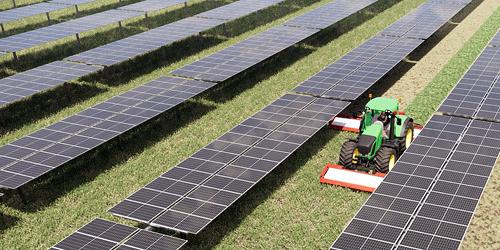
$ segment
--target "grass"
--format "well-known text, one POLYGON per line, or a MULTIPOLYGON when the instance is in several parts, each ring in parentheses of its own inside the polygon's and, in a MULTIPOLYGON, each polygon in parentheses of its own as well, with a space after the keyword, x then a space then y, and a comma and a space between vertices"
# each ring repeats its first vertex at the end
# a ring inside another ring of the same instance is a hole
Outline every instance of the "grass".
MULTIPOLYGON (((134 225, 131 221, 111 216, 106 211, 130 194, 263 107, 330 63, 334 61, 415 7, 425 0, 403 0, 357 27, 322 46, 291 50, 279 59, 242 79, 184 105, 178 117, 171 113, 164 115, 128 136, 117 141, 96 153, 70 165, 58 174, 51 176, 25 189, 29 203, 24 207, 15 196, 0 205, 5 224, 0 227, 0 245, 6 249, 41 249, 48 248, 96 216, 134 225)), ((318 180, 321 169, 327 162, 336 160, 342 141, 353 135, 325 129, 298 151, 198 236, 190 238, 189 248, 248 249, 262 248, 269 249, 287 248, 300 249, 327 248, 369 195, 331 186, 320 185, 318 180)), ((127 72, 135 77, 119 75, 112 84, 99 78, 80 84, 101 89, 91 96, 83 96, 77 101, 53 111, 42 110, 46 115, 35 120, 19 124, 0 138, 2 145, 107 99, 169 72, 280 23, 327 1, 323 0, 268 23, 229 38, 194 51, 190 55, 179 60, 155 62, 143 70, 127 72)), ((490 18, 485 27, 499 24, 490 18)), ((268 15, 279 17, 280 13, 272 12, 268 15)), ((466 46, 475 41, 477 34, 466 46)), ((22 112, 30 112, 27 106, 22 112)))

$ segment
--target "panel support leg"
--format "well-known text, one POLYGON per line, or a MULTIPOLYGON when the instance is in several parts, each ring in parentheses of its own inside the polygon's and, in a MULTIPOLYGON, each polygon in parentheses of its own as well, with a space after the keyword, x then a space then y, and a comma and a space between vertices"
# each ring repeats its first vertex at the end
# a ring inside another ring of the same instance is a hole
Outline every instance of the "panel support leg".
POLYGON ((121 21, 118 21, 119 31, 121 36, 123 36, 123 26, 121 21))
POLYGON ((12 52, 14 60, 15 61, 19 61, 19 59, 17 55, 17 52, 12 52))
POLYGON ((15 0, 12 0, 13 9, 14 8, 18 7, 17 6, 15 0))
POLYGON ((71 97, 70 88, 69 84, 66 81, 63 85, 64 92, 67 100, 69 102, 71 101, 71 97))
POLYGON ((226 24, 224 24, 226 23, 222 24, 223 34, 225 37, 228 37, 228 33, 226 24))
POLYGON ((184 7, 187 7, 188 3, 187 5, 187 1, 184 2, 184 7))
POLYGON ((17 193, 20 198, 23 205, 26 205, 27 204, 27 200, 26 196, 22 190, 21 187, 17 189, 16 188, 17 193))
POLYGON ((73 6, 75 7, 75 11, 76 15, 79 15, 79 10, 78 5, 73 6))
POLYGON ((46 12, 46 15, 49 26, 51 22, 51 21, 49 12, 46 12))
POLYGON ((78 45, 81 45, 81 41, 80 38, 79 33, 76 33, 75 35, 78 45))
POLYGON ((1 23, 0 26, 2 33, 5 33, 5 30, 4 25, 5 24, 1 23))

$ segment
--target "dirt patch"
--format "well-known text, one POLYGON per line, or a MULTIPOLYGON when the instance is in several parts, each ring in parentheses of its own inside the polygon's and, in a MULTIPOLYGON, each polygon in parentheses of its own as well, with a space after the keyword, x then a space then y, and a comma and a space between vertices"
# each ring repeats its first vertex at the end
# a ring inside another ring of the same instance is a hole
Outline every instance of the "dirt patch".
POLYGON ((456 27, 435 46, 422 58, 383 95, 387 97, 392 97, 400 99, 400 109, 404 110, 409 103, 415 98, 416 94, 423 90, 428 83, 436 76, 445 65, 463 46, 474 34, 495 10, 498 6, 498 0, 485 0, 456 27))

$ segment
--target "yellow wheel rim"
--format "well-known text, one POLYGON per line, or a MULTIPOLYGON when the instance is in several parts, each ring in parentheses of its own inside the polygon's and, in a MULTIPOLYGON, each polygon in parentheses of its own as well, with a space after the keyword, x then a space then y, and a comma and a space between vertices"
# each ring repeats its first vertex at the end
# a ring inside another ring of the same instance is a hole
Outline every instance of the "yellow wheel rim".
POLYGON ((394 154, 391 154, 389 160, 389 171, 392 170, 393 166, 394 167, 396 160, 396 158, 394 154))
POLYGON ((358 160, 359 152, 358 148, 355 148, 353 152, 352 161, 354 164, 357 164, 358 160))
POLYGON ((405 146, 407 149, 410 145, 413 139, 413 131, 410 127, 409 129, 407 129, 405 141, 405 146))

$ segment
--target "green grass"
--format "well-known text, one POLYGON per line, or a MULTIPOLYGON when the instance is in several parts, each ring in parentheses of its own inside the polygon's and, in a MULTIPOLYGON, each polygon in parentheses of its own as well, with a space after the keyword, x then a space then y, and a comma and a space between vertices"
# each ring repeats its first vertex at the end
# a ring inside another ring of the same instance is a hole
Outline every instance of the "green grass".
MULTIPOLYGON (((29 204, 23 207, 15 196, 0 205, 0 211, 5 214, 5 225, 0 226, 0 245, 6 249, 44 249, 54 244, 96 216, 134 225, 131 221, 111 216, 106 211, 130 194, 263 107, 330 63, 334 61, 415 7, 425 0, 403 0, 359 26, 318 48, 292 50, 257 73, 248 75, 243 79, 190 102, 182 108, 180 117, 170 114, 166 114, 110 146, 65 168, 59 175, 53 175, 27 189, 29 204)), ((285 162, 210 226, 206 231, 195 237, 190 238, 190 248, 196 249, 213 247, 221 249, 280 249, 284 248, 303 249, 325 248, 329 246, 368 195, 341 188, 319 184, 319 174, 325 163, 336 160, 341 143, 352 135, 325 129, 285 162)), ((4 144, 9 142, 123 92, 163 75, 171 71, 269 28, 328 1, 324 0, 319 3, 301 9, 269 23, 230 38, 179 60, 155 62, 136 77, 121 76, 110 83, 98 78, 93 82, 80 84, 100 89, 94 95, 81 97, 79 101, 53 111, 41 109, 46 114, 33 121, 14 127, 1 137, 0 142, 4 144)))

